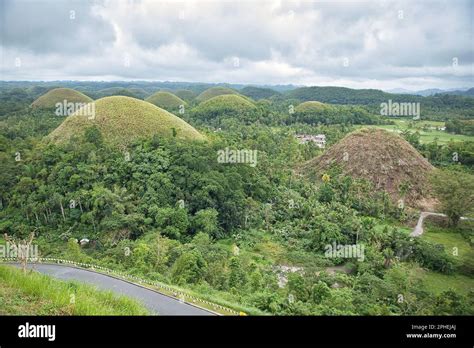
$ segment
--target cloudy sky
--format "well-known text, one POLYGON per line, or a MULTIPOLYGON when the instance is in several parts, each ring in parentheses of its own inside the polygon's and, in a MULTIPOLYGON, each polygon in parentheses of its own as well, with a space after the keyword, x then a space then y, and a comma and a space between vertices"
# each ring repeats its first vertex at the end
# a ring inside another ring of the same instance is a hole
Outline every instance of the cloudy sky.
POLYGON ((103 1, 99 0, 24 0, 20 1, 0 0, 1 53, 0 80, 141 80, 245 83, 264 84, 336 85, 357 88, 404 88, 408 89, 474 87, 474 37, 473 32, 474 0, 363 1, 249 1, 225 0, 216 1, 128 0, 103 1))

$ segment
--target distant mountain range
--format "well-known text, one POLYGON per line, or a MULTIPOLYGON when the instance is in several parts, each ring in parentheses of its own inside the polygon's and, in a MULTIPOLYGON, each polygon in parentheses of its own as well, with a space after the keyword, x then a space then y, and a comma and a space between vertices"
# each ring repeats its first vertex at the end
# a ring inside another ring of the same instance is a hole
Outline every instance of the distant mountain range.
POLYGON ((236 89, 243 94, 256 99, 267 98, 271 96, 280 94, 304 101, 313 100, 330 103, 343 104, 366 104, 388 98, 406 100, 406 96, 411 95, 411 98, 428 97, 438 95, 450 95, 474 97, 474 87, 467 87, 448 89, 426 89, 416 91, 400 88, 386 90, 368 89, 356 89, 332 86, 315 86, 309 87, 290 84, 284 85, 272 85, 217 83, 184 82, 162 81, 0 81, 0 90, 15 88, 24 88, 49 89, 57 87, 63 87, 75 89, 87 94, 92 94, 105 89, 127 89, 142 90, 146 94, 150 94, 160 90, 168 90, 173 91, 185 89, 198 94, 209 88, 219 86, 236 89))
POLYGON ((396 94, 407 94, 425 96, 430 96, 438 94, 458 95, 465 96, 474 96, 474 88, 462 87, 464 88, 440 89, 435 88, 433 89, 427 89, 415 91, 410 90, 402 88, 394 88, 396 89, 385 90, 386 92, 396 94))

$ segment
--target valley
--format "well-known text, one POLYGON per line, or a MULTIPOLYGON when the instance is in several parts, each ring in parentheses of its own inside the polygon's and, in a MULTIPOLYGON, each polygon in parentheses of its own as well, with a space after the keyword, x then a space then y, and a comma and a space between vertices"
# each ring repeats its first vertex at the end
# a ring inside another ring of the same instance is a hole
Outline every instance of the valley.
MULTIPOLYGON (((447 133, 439 116, 424 119, 422 106, 421 120, 386 117, 370 108, 371 94, 358 105, 320 101, 321 89, 311 99, 306 88, 270 93, 268 87, 260 92, 267 98, 254 99, 241 93, 249 90, 217 86, 152 88, 146 83, 122 83, 105 91, 99 82, 82 83, 81 94, 66 83, 59 89, 47 83, 26 82, 0 85, 0 99, 15 102, 1 106, 0 135, 2 170, 0 224, 2 232, 14 237, 19 244, 32 232, 41 258, 55 258, 98 267, 177 290, 163 290, 179 308, 181 292, 189 302, 195 299, 225 315, 387 315, 473 314, 473 220, 473 203, 474 136, 447 133), (99 94, 107 94, 93 101, 93 114, 79 110, 61 117, 54 111, 69 96, 88 103, 99 94), (423 210, 442 214, 425 217, 423 233, 412 234, 423 210)), ((452 96, 453 109, 462 108, 462 114, 472 114, 469 97, 452 96)), ((157 311, 159 315, 180 314, 173 310, 157 311)), ((30 261, 31 266, 41 269, 51 267, 30 261)), ((430 104, 437 104, 437 96, 427 97, 430 104)), ((251 87, 252 96, 260 93, 259 87, 251 87)), ((12 292, 13 282, 2 294, 12 292)), ((38 273, 28 271, 29 276, 38 277, 38 273)), ((356 92, 348 89, 347 98, 356 92)))

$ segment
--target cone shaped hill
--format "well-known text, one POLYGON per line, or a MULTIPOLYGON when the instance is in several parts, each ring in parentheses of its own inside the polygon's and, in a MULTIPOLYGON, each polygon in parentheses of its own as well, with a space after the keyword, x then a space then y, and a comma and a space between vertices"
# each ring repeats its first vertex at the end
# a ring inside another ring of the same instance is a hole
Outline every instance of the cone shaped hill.
POLYGON ((68 88, 56 88, 49 91, 35 100, 31 105, 34 108, 55 108, 56 103, 62 103, 65 101, 68 103, 88 103, 93 101, 93 99, 78 91, 68 88))
POLYGON ((185 106, 188 104, 184 100, 169 92, 164 91, 160 91, 155 93, 146 99, 146 101, 155 105, 170 112, 175 112, 179 110, 180 106, 185 106))
POLYGON ((332 110, 333 108, 331 105, 323 103, 316 101, 308 101, 302 103, 298 105, 295 109, 296 112, 319 112, 323 111, 332 110))
POLYGON ((241 112, 254 110, 256 107, 250 100, 238 95, 229 94, 217 96, 203 102, 196 107, 196 112, 203 113, 209 112, 210 113, 218 112, 235 111, 240 110, 241 112))
POLYGON ((251 101, 244 97, 232 94, 227 94, 214 97, 201 103, 192 110, 195 120, 213 122, 219 124, 223 120, 236 117, 241 121, 253 121, 255 117, 255 112, 258 108, 251 101))
POLYGON ((102 89, 98 91, 95 93, 96 99, 97 99, 110 96, 126 96, 135 98, 140 99, 144 99, 150 95, 150 93, 146 92, 144 89, 140 88, 130 87, 132 88, 114 87, 110 87, 108 88, 102 89))
POLYGON ((233 94, 238 95, 240 94, 236 91, 232 89, 225 87, 213 87, 204 91, 196 97, 197 101, 199 102, 203 102, 217 96, 224 95, 233 94))
POLYGON ((183 100, 187 102, 191 102, 194 98, 195 99, 197 95, 193 92, 194 91, 181 89, 174 92, 174 96, 175 95, 183 100))
POLYGON ((196 129, 178 117, 156 106, 145 101, 123 96, 113 96, 104 98, 97 100, 94 104, 95 106, 94 115, 92 116, 80 109, 70 116, 66 118, 64 122, 50 134, 48 135, 48 139, 56 143, 63 143, 68 141, 75 136, 79 136, 83 135, 86 129, 93 126, 97 127, 106 143, 113 146, 123 146, 128 144, 139 138, 148 137, 156 135, 168 138, 174 137, 184 140, 202 140, 206 139, 196 129))
POLYGON ((343 174, 358 179, 365 179, 372 183, 374 189, 388 192, 393 201, 401 199, 408 203, 415 203, 427 195, 428 191, 428 175, 434 168, 421 154, 400 136, 381 129, 372 129, 363 128, 349 134, 340 141, 331 147, 322 155, 312 159, 302 165, 298 170, 302 174, 307 176, 311 179, 319 179, 334 166, 339 167, 343 174))

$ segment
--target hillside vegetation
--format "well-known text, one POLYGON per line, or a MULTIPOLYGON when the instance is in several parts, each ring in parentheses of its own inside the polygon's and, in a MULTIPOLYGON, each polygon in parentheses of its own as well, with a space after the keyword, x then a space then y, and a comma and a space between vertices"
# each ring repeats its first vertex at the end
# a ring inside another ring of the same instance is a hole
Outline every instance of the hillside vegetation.
POLYGON ((446 119, 447 117, 464 118, 474 119, 474 98, 463 96, 441 94, 433 96, 425 97, 407 94, 393 94, 374 89, 352 89, 344 87, 318 86, 303 87, 292 90, 285 93, 285 97, 289 99, 295 99, 302 102, 316 100, 324 103, 354 105, 364 105, 370 107, 371 111, 375 113, 380 113, 380 103, 386 103, 390 100, 400 103, 420 103, 422 112, 421 118, 440 119, 446 119))
POLYGON ((255 100, 263 99, 267 99, 273 96, 280 95, 280 93, 270 88, 264 88, 251 86, 247 86, 240 90, 240 94, 246 96, 255 100))
POLYGON ((298 104, 294 110, 294 114, 290 116, 290 121, 295 122, 314 124, 362 124, 366 125, 371 124, 376 124, 381 122, 380 117, 373 115, 364 108, 359 106, 341 105, 336 105, 318 102, 319 101, 309 101, 298 104))

